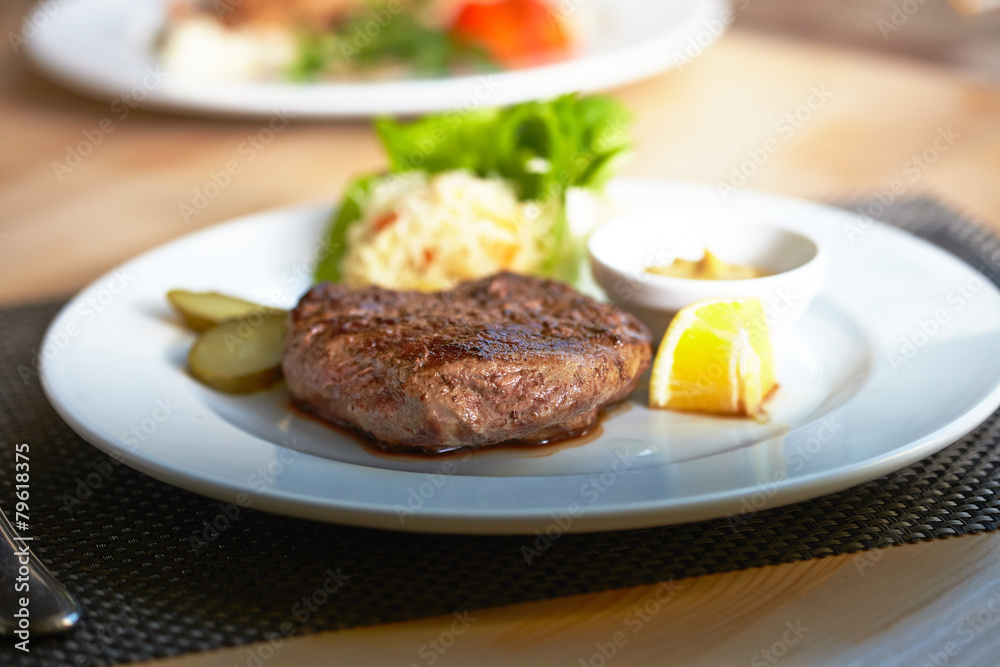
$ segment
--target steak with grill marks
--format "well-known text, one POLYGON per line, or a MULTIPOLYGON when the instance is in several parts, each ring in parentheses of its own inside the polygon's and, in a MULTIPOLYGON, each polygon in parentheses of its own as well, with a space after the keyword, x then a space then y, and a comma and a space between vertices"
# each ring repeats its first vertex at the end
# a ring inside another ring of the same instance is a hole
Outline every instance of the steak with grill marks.
POLYGON ((283 368, 292 399, 302 408, 336 424, 355 428, 386 444, 437 450, 491 445, 511 441, 537 443, 577 435, 594 427, 601 407, 623 400, 632 392, 651 359, 650 333, 635 317, 611 305, 598 302, 559 282, 504 273, 436 293, 404 292, 375 287, 354 288, 328 283, 314 287, 290 314, 283 368))

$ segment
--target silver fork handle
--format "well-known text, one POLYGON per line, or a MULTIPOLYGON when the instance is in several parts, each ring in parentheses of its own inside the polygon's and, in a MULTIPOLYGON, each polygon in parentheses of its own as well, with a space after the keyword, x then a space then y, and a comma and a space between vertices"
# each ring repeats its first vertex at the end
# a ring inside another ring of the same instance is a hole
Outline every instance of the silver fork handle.
POLYGON ((56 578, 29 548, 29 540, 18 535, 4 513, 0 509, 0 573, 5 579, 0 586, 0 634, 26 639, 31 636, 48 634, 70 630, 79 620, 82 609, 78 601, 56 578), (25 616, 23 601, 27 601, 25 616))

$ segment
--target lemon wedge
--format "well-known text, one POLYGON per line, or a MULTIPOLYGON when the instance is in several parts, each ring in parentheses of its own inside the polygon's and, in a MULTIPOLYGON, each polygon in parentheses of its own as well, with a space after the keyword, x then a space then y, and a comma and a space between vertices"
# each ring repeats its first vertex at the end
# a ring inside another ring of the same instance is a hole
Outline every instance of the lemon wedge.
POLYGON ((776 387, 772 347, 762 302, 756 298, 703 299, 680 310, 668 327, 653 363, 650 385, 650 407, 728 415, 758 416, 764 403, 776 387))

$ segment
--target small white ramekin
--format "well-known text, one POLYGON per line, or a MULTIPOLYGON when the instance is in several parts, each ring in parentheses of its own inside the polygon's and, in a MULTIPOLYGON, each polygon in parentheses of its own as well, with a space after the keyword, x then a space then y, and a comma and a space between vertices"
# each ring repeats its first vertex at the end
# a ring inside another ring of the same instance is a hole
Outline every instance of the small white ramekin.
POLYGON ((672 209, 615 219, 602 225, 591 234, 588 246, 594 278, 615 304, 636 314, 651 330, 655 342, 659 341, 671 319, 681 308, 703 299, 738 297, 757 297, 762 300, 769 326, 783 327, 799 318, 823 287, 828 262, 821 243, 800 225, 778 220, 746 219, 737 212, 712 209, 672 209), (669 265, 677 258, 698 260, 707 249, 725 263, 753 266, 770 273, 765 277, 737 280, 700 280, 657 275, 645 271, 647 267, 669 265))

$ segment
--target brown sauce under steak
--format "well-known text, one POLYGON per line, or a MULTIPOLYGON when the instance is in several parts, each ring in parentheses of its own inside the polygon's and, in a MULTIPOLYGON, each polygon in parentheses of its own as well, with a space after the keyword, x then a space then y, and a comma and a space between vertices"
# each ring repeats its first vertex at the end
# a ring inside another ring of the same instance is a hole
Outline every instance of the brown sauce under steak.
POLYGON ((471 454, 478 455, 484 453, 507 451, 530 457, 546 457, 596 441, 604 435, 604 422, 631 409, 631 403, 623 402, 601 409, 597 422, 585 433, 567 434, 564 438, 538 442, 510 441, 484 447, 456 447, 449 449, 426 448, 418 446, 396 446, 383 443, 355 428, 331 422, 289 401, 288 410, 300 418, 314 422, 332 430, 355 443, 372 455, 389 460, 418 460, 459 458, 471 454))

